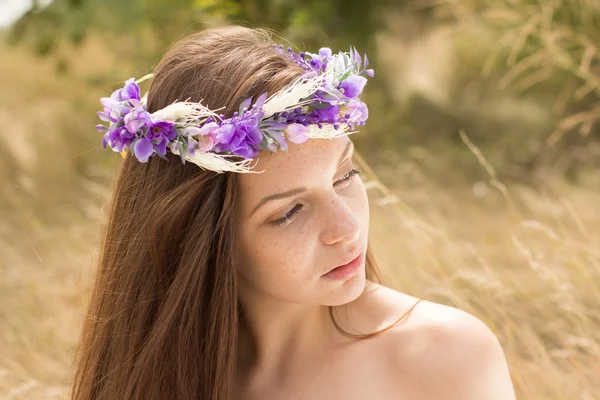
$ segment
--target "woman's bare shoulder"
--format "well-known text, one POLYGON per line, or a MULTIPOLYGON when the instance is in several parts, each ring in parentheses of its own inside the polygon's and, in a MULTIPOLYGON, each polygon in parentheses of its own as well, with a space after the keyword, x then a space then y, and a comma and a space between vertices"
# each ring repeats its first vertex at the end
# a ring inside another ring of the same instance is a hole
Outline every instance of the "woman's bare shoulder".
POLYGON ((398 323, 384 333, 377 336, 371 342, 373 347, 385 355, 385 362, 389 364, 390 377, 398 384, 398 391, 410 399, 425 399, 438 398, 462 400, 474 399, 503 400, 514 399, 514 393, 504 353, 495 335, 481 320, 470 314, 456 308, 419 299, 375 283, 370 283, 357 304, 361 314, 369 316, 369 321, 365 320, 372 328, 382 329, 400 319, 398 323))

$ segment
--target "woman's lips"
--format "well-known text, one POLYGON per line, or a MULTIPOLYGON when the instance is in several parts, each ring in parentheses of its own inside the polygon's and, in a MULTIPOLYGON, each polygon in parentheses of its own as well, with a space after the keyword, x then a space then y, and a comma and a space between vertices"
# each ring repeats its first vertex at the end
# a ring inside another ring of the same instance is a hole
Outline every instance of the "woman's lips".
POLYGON ((337 280, 348 280, 356 274, 363 262, 364 251, 362 251, 356 258, 347 264, 335 268, 322 276, 323 277, 328 279, 337 280))

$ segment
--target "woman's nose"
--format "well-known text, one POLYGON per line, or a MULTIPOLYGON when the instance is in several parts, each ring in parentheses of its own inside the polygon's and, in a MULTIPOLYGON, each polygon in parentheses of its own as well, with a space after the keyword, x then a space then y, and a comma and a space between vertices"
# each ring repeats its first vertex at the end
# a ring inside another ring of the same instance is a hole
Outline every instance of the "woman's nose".
POLYGON ((322 219, 323 225, 321 239, 323 243, 329 245, 345 241, 353 241, 357 240, 360 234, 360 228, 359 221, 356 215, 354 215, 344 202, 338 200, 334 200, 330 203, 330 207, 324 212, 322 219))

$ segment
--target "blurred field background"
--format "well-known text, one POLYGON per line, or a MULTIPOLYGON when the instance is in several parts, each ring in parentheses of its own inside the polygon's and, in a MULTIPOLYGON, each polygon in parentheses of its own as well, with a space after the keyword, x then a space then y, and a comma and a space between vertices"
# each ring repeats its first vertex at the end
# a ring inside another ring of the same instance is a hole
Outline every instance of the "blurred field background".
MULTIPOLYGON (((600 399, 600 73, 600 0, 410 0, 331 1, 245 0, 58 0, 32 2, 27 12, 0 31, 0 120, 2 144, 0 155, 0 399, 58 399, 67 398, 73 356, 94 272, 99 231, 120 155, 100 149, 100 135, 94 128, 100 97, 108 95, 126 79, 149 73, 171 41, 205 27, 231 23, 274 29, 302 50, 315 51, 322 46, 345 50, 351 45, 368 54, 376 73, 363 94, 370 109, 370 121, 354 138, 372 203, 371 236, 388 285, 419 297, 459 307, 478 316, 496 332, 505 350, 519 399, 600 399)), ((26 2, 4 1, 0 9, 26 2)))

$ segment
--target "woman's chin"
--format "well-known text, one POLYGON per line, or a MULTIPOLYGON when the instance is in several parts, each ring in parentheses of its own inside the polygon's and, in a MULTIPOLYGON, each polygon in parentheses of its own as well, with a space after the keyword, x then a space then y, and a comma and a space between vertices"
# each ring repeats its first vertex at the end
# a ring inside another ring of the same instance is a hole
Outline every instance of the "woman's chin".
POLYGON ((354 276, 345 280, 334 280, 323 278, 322 279, 326 280, 326 285, 330 287, 328 289, 327 302, 323 305, 332 306, 338 306, 349 303, 357 299, 364 291, 366 284, 366 276, 364 268, 360 268, 354 276))

